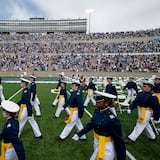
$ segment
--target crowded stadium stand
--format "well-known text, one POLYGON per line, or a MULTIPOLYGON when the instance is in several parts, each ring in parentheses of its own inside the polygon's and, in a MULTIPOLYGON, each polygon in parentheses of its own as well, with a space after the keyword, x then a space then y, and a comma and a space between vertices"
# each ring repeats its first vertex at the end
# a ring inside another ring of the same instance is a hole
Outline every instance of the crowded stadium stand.
MULTIPOLYGON (((25 33, 29 30, 24 30, 23 29, 24 33, 12 33, 7 31, 0 34, 0 67, 1 71, 6 71, 10 70, 19 71, 26 71, 30 69, 40 71, 64 70, 73 71, 80 71, 84 72, 91 71, 123 72, 160 72, 160 29, 147 30, 123 32, 105 33, 96 33, 86 34, 84 30, 84 33, 78 31, 74 33, 73 32, 65 32, 61 31, 44 33, 40 32, 41 24, 39 28, 34 26, 37 31, 36 33, 25 33)), ((46 21, 43 19, 38 20, 32 19, 28 20, 36 22, 42 21, 46 21)), ((86 21, 84 18, 84 28, 86 27, 86 21)), ((79 21, 83 21, 80 18, 79 21)))

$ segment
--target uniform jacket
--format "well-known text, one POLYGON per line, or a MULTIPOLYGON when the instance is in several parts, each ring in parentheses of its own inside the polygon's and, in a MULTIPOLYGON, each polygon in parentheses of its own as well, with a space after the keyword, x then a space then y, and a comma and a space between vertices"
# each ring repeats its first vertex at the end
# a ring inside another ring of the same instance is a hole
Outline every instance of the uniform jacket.
POLYGON ((60 93, 59 95, 63 95, 65 99, 66 102, 67 98, 67 92, 66 88, 61 88, 60 93))
POLYGON ((56 89, 58 89, 61 85, 61 80, 63 79, 59 79, 58 82, 56 89))
POLYGON ((71 108, 79 107, 78 108, 78 117, 81 118, 82 118, 84 110, 83 103, 83 99, 82 94, 78 91, 75 91, 71 92, 71 94, 69 98, 65 104, 64 107, 65 109, 69 104, 71 108))
POLYGON ((32 106, 30 102, 30 90, 28 88, 24 88, 22 92, 22 96, 20 102, 19 100, 18 105, 25 104, 26 104, 27 108, 27 110, 28 116, 32 116, 32 106))
POLYGON ((19 160, 25 160, 25 155, 24 148, 22 143, 19 139, 18 137, 19 129, 19 124, 18 120, 16 120, 13 118, 9 118, 4 125, 2 133, 0 135, 0 139, 3 139, 4 143, 12 143, 13 147, 14 147, 17 154, 19 160))
POLYGON ((32 82, 30 85, 30 93, 34 94, 33 95, 32 100, 33 102, 35 100, 36 92, 36 83, 32 82))
POLYGON ((138 90, 137 85, 135 82, 131 81, 127 83, 123 90, 127 89, 126 88, 130 89, 134 89, 136 92, 137 94, 138 90))
POLYGON ((153 94, 151 93, 153 92, 139 92, 136 97, 134 101, 131 103, 130 108, 132 110, 138 106, 148 108, 148 107, 153 109, 153 116, 155 120, 158 120, 160 116, 160 104, 158 102, 158 98, 153 94))
POLYGON ((154 93, 160 93, 160 82, 159 84, 155 84, 153 88, 154 93))
POLYGON ((105 89, 105 93, 109 93, 114 95, 117 96, 117 92, 116 87, 112 84, 107 84, 105 89))
POLYGON ((87 89, 93 89, 95 92, 96 89, 95 84, 93 82, 89 82, 88 87, 87 85, 87 89))
POLYGON ((120 122, 116 116, 111 112, 109 108, 108 109, 100 110, 101 109, 96 109, 91 120, 81 131, 77 133, 79 137, 80 137, 88 132, 93 129, 98 135, 105 136, 110 136, 112 137, 114 142, 115 148, 117 155, 117 160, 125 160, 126 154, 125 144, 124 143, 122 139, 122 133, 121 126, 120 122))

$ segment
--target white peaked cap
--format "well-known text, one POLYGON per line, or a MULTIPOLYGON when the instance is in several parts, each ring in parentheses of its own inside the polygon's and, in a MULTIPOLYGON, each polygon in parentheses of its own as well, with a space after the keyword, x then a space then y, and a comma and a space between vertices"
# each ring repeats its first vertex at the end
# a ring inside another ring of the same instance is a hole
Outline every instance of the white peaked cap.
POLYGON ((7 100, 3 100, 5 101, 2 101, 1 105, 3 109, 9 112, 14 113, 18 112, 19 110, 19 106, 15 103, 14 102, 7 100))
POLYGON ((32 78, 36 79, 36 76, 32 75, 30 75, 30 78, 32 78))
POLYGON ((64 76, 64 72, 60 72, 62 73, 59 73, 59 75, 64 76))
POLYGON ((24 78, 20 78, 22 82, 30 83, 30 81, 29 80, 24 78))
POLYGON ((76 84, 80 85, 81 84, 79 80, 72 80, 72 84, 76 84))
POLYGON ((106 93, 102 92, 98 91, 93 92, 98 95, 103 96, 109 98, 116 98, 116 96, 112 94, 108 93, 106 93))

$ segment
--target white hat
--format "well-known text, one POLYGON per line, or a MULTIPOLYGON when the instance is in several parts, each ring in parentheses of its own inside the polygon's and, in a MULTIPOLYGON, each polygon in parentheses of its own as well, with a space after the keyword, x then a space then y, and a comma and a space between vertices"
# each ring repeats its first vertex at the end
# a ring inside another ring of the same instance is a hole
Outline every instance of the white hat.
POLYGON ((147 80, 143 81, 143 84, 141 85, 145 85, 154 86, 154 83, 152 81, 148 81, 147 80))
POLYGON ((7 100, 3 100, 5 101, 2 101, 1 105, 3 109, 9 112, 14 113, 18 112, 19 110, 19 106, 15 103, 14 102, 7 100))
POLYGON ((24 78, 19 78, 21 79, 21 82, 31 83, 30 82, 29 80, 24 78))
POLYGON ((30 75, 30 78, 32 78, 36 79, 36 76, 32 75, 30 75))
POLYGON ((93 92, 98 95, 103 96, 109 98, 116 98, 116 96, 112 94, 101 92, 97 91, 93 92))
POLYGON ((72 80, 72 84, 76 84, 80 85, 81 84, 79 80, 72 80))
POLYGON ((59 75, 64 76, 64 72, 60 72, 62 73, 59 73, 59 75))

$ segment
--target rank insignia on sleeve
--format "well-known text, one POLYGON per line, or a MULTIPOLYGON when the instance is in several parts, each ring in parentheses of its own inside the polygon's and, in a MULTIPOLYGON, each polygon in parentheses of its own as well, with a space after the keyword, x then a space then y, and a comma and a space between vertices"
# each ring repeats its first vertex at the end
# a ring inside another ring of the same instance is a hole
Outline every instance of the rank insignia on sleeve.
POLYGON ((110 119, 114 119, 115 117, 115 116, 111 114, 110 116, 109 114, 110 119))
POLYGON ((27 93, 27 90, 25 90, 24 93, 27 93))
POLYGON ((10 128, 11 127, 11 123, 10 122, 7 126, 7 128, 10 128))

